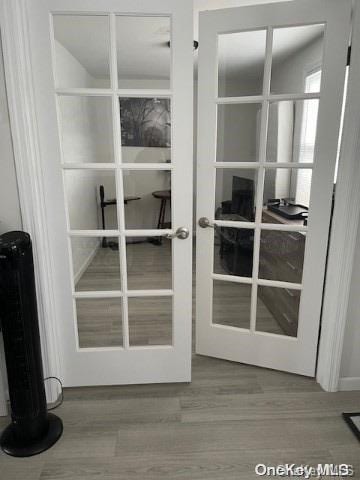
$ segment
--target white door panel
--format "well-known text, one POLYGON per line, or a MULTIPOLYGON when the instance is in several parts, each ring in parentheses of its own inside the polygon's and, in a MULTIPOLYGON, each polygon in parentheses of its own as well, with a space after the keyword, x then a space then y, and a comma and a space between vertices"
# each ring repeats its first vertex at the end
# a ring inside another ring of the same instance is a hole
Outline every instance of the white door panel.
POLYGON ((201 13, 200 19, 197 219, 208 218, 211 228, 197 228, 197 295, 197 353, 312 376, 315 370, 324 277, 345 70, 350 31, 351 1, 304 1, 244 7, 201 13), (303 203, 296 207, 298 213, 308 217, 308 223, 288 216, 294 213, 293 205, 300 197, 303 203), (317 81, 309 88, 312 76, 321 70, 321 87, 317 81))
POLYGON ((119 0, 62 0, 46 1, 28 2, 37 117, 42 151, 44 184, 47 196, 47 216, 53 260, 58 337, 60 342, 65 386, 189 381, 191 377, 191 290, 192 160, 192 88, 193 60, 192 1, 155 0, 150 2, 119 0), (191 232, 187 239, 166 239, 165 235, 174 233, 178 227, 187 227, 191 232), (105 208, 105 225, 102 218, 100 186, 104 187, 105 199, 114 201, 105 208), (166 198, 166 215, 158 225, 158 213, 164 194, 166 198), (152 282, 150 266, 165 274, 152 282), (154 327, 160 323, 162 337, 157 336, 154 327), (159 248, 166 249, 166 255, 157 259, 159 248), (152 195, 160 190, 161 196, 152 195))

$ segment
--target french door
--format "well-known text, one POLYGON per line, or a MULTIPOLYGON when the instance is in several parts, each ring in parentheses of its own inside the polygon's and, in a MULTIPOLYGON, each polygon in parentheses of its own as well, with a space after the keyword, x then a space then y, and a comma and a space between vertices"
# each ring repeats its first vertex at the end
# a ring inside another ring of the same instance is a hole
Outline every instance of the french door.
POLYGON ((314 376, 315 368, 325 267, 346 62, 350 31, 351 1, 305 0, 275 4, 219 10, 200 14, 198 171, 197 202, 197 244, 202 247, 197 249, 197 353, 310 376, 314 376))
POLYGON ((42 151, 44 186, 48 200, 47 209, 53 264, 58 335, 61 345, 62 369, 65 386, 190 381, 191 363, 192 141, 193 13, 191 0, 153 0, 146 2, 127 0, 37 0, 29 2, 28 9, 36 106, 42 151))

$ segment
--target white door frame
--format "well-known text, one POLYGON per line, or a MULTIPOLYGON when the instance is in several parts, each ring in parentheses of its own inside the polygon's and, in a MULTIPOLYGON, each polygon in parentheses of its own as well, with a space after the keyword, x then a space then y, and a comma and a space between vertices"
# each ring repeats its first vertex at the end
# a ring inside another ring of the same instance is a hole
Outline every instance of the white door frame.
MULTIPOLYGON (((61 360, 59 355, 56 312, 52 284, 52 269, 45 212, 45 202, 40 164, 41 157, 37 133, 37 124, 34 106, 34 92, 29 58, 30 48, 28 41, 28 33, 26 19, 26 6, 24 0, 5 1, 0 4, 0 11, 4 61, 11 126, 17 179, 24 230, 30 233, 33 241, 34 252, 34 265, 35 269, 40 332, 45 376, 56 376, 61 377, 61 360)), ((50 385, 47 391, 49 401, 55 401, 59 394, 58 387, 50 385)))
MULTIPOLYGON (((26 0, 7 0, 0 3, 0 12, 5 74, 6 78, 11 128, 14 150, 16 172, 24 230, 30 233, 33 243, 34 265, 35 269, 39 322, 45 377, 52 376, 62 377, 61 359, 59 354, 58 341, 59 336, 57 328, 58 322, 55 305, 51 256, 51 246, 48 240, 48 228, 46 220, 46 199, 44 193, 41 165, 41 156, 35 107, 35 96, 30 59, 29 33, 27 23, 27 9, 26 0)), ((59 394, 59 389, 54 381, 52 385, 47 385, 47 393, 48 401, 52 402, 56 400, 59 394)))
POLYGON ((349 76, 347 103, 345 113, 343 136, 339 165, 332 229, 329 247, 329 253, 323 304, 322 324, 319 348, 317 380, 325 391, 337 391, 339 387, 340 372, 348 308, 348 305, 359 219, 360 193, 360 97, 359 93, 360 77, 360 1, 356 0, 353 15, 352 52, 349 76))
MULTIPOLYGON (((62 370, 54 295, 51 256, 51 246, 48 241, 48 229, 46 221, 46 201, 41 167, 42 157, 39 141, 37 120, 34 105, 35 94, 31 70, 29 36, 27 21, 27 0, 3 0, 0 4, 0 16, 4 59, 16 168, 24 230, 28 231, 33 239, 34 259, 38 296, 39 317, 45 375, 54 375, 62 378, 62 370)), ((360 173, 358 162, 360 147, 358 140, 360 129, 360 98, 355 92, 360 80, 360 56, 353 55, 349 83, 348 105, 344 128, 344 144, 341 157, 336 201, 330 245, 325 293, 318 365, 317 380, 326 391, 337 391, 339 376, 347 309, 347 302, 351 279, 353 255, 355 247, 358 217, 360 173), (347 231, 347 247, 344 251, 344 231, 347 231)), ((354 25, 353 52, 360 44, 360 9, 357 1, 354 25)), ((59 392, 55 387, 49 391, 49 401, 55 401, 59 392)))

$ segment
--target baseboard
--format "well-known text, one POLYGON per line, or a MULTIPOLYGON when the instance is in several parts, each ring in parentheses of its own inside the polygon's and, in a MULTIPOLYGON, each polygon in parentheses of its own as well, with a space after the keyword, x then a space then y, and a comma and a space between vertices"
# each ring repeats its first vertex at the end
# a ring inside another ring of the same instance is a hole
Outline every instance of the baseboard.
POLYGON ((83 264, 78 271, 74 276, 74 281, 75 285, 76 285, 93 260, 97 253, 100 247, 100 241, 86 259, 83 264))
POLYGON ((359 390, 360 392, 360 377, 344 377, 339 379, 339 390, 342 391, 354 391, 359 390))

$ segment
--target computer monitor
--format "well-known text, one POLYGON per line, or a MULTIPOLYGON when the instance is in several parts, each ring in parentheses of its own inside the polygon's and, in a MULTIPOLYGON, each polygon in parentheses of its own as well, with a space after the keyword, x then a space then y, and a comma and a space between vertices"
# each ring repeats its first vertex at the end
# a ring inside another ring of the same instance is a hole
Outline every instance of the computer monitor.
POLYGON ((237 214, 249 221, 253 221, 255 216, 255 184, 253 179, 246 178, 237 176, 233 176, 232 189, 232 203, 231 207, 232 213, 237 214))

